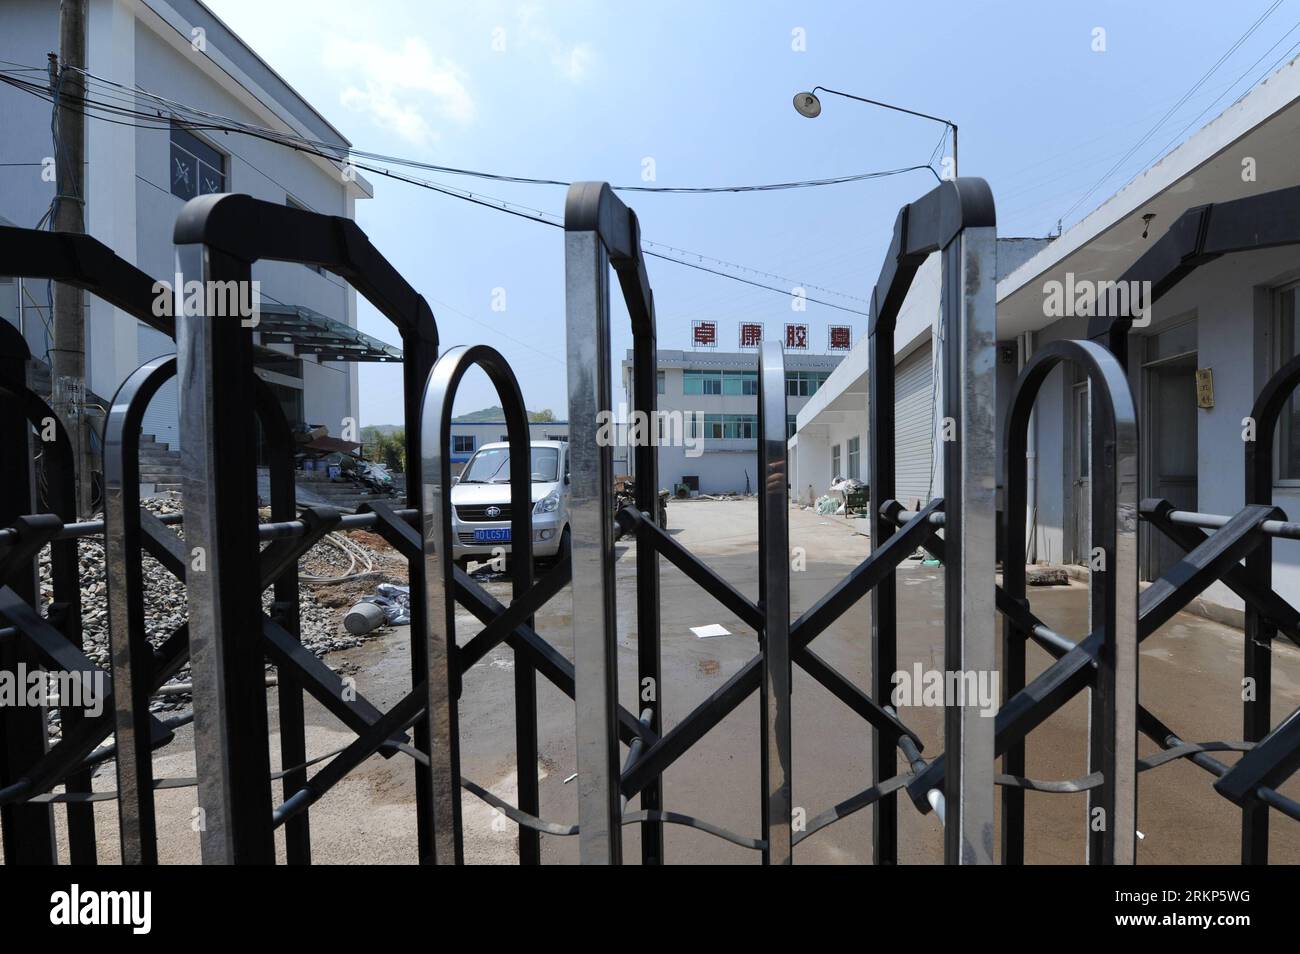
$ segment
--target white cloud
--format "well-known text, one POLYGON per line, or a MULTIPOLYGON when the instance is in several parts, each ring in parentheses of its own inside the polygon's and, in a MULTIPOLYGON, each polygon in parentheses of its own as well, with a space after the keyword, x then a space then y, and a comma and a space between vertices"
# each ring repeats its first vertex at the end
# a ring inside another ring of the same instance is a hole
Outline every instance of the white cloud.
POLYGON ((407 38, 399 48, 390 49, 373 42, 347 40, 332 36, 326 40, 322 60, 326 68, 338 70, 345 85, 340 95, 340 103, 349 109, 370 114, 372 121, 412 143, 425 144, 438 139, 438 132, 430 122, 430 118, 465 124, 473 119, 475 112, 474 102, 465 85, 466 74, 455 62, 432 54, 424 42, 416 38, 407 38))
POLYGON ((576 82, 584 78, 594 58, 594 54, 590 46, 584 43, 580 43, 563 53, 556 54, 551 58, 561 72, 571 80, 576 82))
POLYGON ((546 54, 559 72, 571 81, 578 82, 585 78, 595 59, 594 49, 585 42, 570 44, 559 37, 542 19, 544 12, 541 6, 535 3, 525 3, 518 8, 517 17, 522 46, 538 48, 546 54))

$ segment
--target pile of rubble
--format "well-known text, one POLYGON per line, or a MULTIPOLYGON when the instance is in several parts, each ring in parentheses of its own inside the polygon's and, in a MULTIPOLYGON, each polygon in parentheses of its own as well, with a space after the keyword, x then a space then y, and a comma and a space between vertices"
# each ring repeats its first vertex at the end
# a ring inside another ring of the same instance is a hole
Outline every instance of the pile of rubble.
MULTIPOLYGON (((382 629, 360 636, 347 632, 342 625, 343 614, 361 596, 373 592, 378 583, 405 583, 405 565, 378 535, 360 532, 345 535, 347 550, 356 557, 355 562, 329 538, 318 543, 300 560, 301 573, 321 577, 352 576, 338 583, 301 585, 299 592, 301 642, 318 657, 362 644, 380 634, 382 629)), ((88 537, 78 540, 84 651, 93 662, 106 670, 111 666, 105 554, 102 538, 88 537)), ((145 599, 145 627, 150 644, 160 646, 187 618, 186 587, 150 555, 144 554, 142 564, 145 599)), ((190 708, 188 663, 150 706, 155 712, 190 708)), ((53 599, 49 546, 41 552, 39 572, 42 603, 53 599)), ((141 504, 158 516, 182 512, 180 501, 161 497, 145 499, 141 504)), ((274 595, 270 589, 262 597, 263 607, 269 611, 274 595)), ((58 712, 51 711, 51 733, 58 735, 58 712)), ((173 529, 183 533, 180 524, 173 529)))

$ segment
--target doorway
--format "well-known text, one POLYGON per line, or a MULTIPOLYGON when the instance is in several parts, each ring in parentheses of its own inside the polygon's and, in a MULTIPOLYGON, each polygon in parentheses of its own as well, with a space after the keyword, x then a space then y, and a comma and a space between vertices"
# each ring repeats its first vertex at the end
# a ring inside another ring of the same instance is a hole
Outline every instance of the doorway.
POLYGON ((1072 503, 1072 534, 1074 563, 1086 565, 1091 546, 1090 515, 1091 502, 1090 481, 1090 390, 1086 381, 1074 383, 1072 390, 1072 458, 1073 464, 1070 490, 1072 503))
MULTIPOLYGON (((1198 428, 1196 386, 1197 353, 1194 349, 1195 323, 1163 333, 1150 342, 1147 355, 1155 357, 1143 365, 1144 416, 1141 431, 1146 438, 1146 453, 1143 462, 1143 497, 1167 498, 1178 510, 1198 510, 1198 428), (1178 350, 1175 345, 1192 346, 1193 350, 1178 350)), ((1143 522, 1141 574, 1143 580, 1154 580, 1186 554, 1183 549, 1143 522)))

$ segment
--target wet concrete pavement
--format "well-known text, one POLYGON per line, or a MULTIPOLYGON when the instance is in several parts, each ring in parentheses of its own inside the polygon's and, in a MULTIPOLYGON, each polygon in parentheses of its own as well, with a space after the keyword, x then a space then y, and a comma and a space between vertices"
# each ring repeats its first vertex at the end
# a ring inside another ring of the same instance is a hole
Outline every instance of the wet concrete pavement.
MULTIPOLYGON (((1186 739, 1198 741, 1241 738, 1242 632, 1181 613, 1141 647, 1141 701, 1186 739)), ((387 759, 373 757, 311 810, 314 850, 318 862, 415 862, 412 768, 407 757, 387 759)), ((671 727, 756 654, 756 636, 666 562, 661 573, 665 721, 671 727), (719 622, 733 635, 700 640, 689 627, 719 622)), ((664 806, 756 838, 759 833, 759 712, 756 692, 666 772, 664 806)), ((1238 860, 1239 812, 1211 790, 1212 776, 1185 760, 1142 774, 1139 789, 1139 861, 1145 863, 1234 863, 1238 860)), ((811 817, 870 785, 871 732, 851 711, 796 666, 794 677, 794 802, 811 817)), ((462 764, 465 776, 515 801, 513 653, 500 646, 467 674, 461 706, 462 764)), ((673 503, 668 516, 676 538, 751 599, 757 597, 756 504, 748 500, 673 503)), ((839 522, 799 509, 791 512, 791 545, 806 549, 807 569, 792 575, 792 613, 803 612, 866 556, 869 542, 839 522)), ((899 668, 942 669, 942 570, 909 559, 899 571, 899 668)), ((563 781, 575 771, 571 700, 538 678, 541 812, 549 822, 576 823, 576 787, 563 781)), ((1027 861, 1075 864, 1083 860, 1086 796, 1027 793, 1027 861)), ((1067 779, 1086 774, 1086 701, 1082 694, 1033 732, 1028 747, 1028 773, 1037 779, 1067 779)), ((365 646, 329 657, 332 665, 357 665, 357 688, 379 706, 393 705, 409 685, 409 632, 402 628, 365 646)), ((862 600, 813 643, 818 654, 861 687, 869 687, 869 600, 862 600)), ((794 852, 798 863, 870 863, 872 814, 868 808, 808 838, 794 852)), ((617 544, 620 688, 623 705, 636 711, 635 544, 617 544)), ((516 857, 516 827, 470 794, 463 796, 467 862, 513 862, 516 857)), ((157 793, 165 861, 197 860, 197 836, 190 832, 193 788, 157 793)), ((676 863, 755 863, 756 853, 671 824, 665 828, 666 857, 676 863)), ((1050 626, 1078 638, 1086 632, 1086 586, 1033 589, 1032 607, 1050 626)), ((901 862, 932 863, 942 861, 942 833, 933 814, 922 816, 904 798, 899 805, 901 862)), ((1300 652, 1280 643, 1274 654, 1274 722, 1300 704, 1300 652)), ((537 631, 571 659, 570 605, 567 589, 537 616, 537 631)), ((309 754, 326 753, 347 743, 352 736, 309 699, 309 754)), ((927 758, 941 752, 942 709, 907 706, 899 714, 923 738, 927 758)), ((1300 825, 1273 813, 1272 861, 1300 863, 1300 825)), ((158 776, 193 774, 189 729, 158 757, 158 776)), ((577 839, 543 835, 544 861, 576 862, 577 839)), ((97 810, 106 859, 116 855, 115 813, 110 802, 97 810)), ((481 626, 464 612, 458 614, 458 639, 465 643, 481 626)), ((638 828, 625 828, 625 859, 639 860, 638 828)), ((1050 664, 1047 654, 1031 645, 1028 652, 1030 677, 1050 664)), ((509 599, 508 582, 487 584, 504 603, 509 599)), ((1292 778, 1281 791, 1300 799, 1300 780, 1292 778)), ((96 780, 96 788, 112 788, 111 770, 96 780)), ((1156 752, 1156 745, 1142 738, 1140 753, 1156 752)), ((278 739, 272 737, 272 758, 278 764, 278 739)))

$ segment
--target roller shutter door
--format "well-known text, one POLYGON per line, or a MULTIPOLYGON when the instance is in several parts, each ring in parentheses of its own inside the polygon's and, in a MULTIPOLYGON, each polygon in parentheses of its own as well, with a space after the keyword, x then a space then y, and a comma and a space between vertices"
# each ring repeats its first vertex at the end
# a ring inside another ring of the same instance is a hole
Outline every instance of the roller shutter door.
POLYGON ((895 400, 896 428, 896 497, 909 507, 914 498, 926 503, 932 493, 931 466, 933 443, 933 408, 931 346, 928 342, 901 361, 896 368, 895 400))

